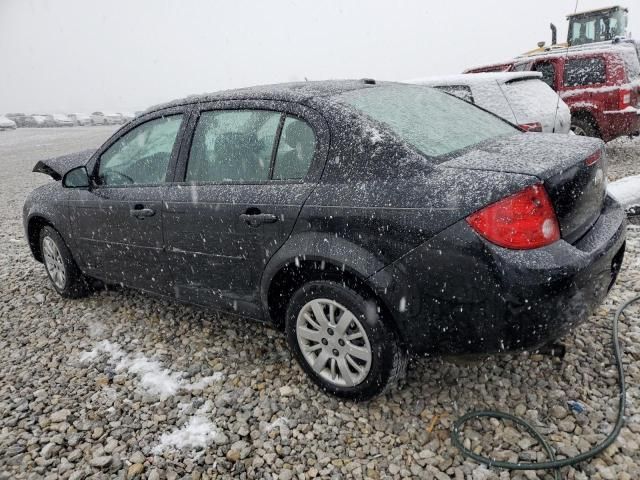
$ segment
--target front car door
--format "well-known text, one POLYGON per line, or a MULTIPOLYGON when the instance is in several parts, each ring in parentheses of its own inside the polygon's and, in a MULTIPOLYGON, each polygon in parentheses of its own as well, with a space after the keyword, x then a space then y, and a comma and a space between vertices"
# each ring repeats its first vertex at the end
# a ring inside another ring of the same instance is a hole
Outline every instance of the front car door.
POLYGON ((302 206, 319 178, 328 147, 328 131, 323 118, 312 110, 296 104, 267 101, 228 101, 200 106, 188 134, 188 146, 183 146, 174 184, 170 187, 165 204, 164 220, 167 257, 174 276, 176 296, 184 300, 258 318, 262 317, 259 293, 260 278, 267 262, 286 240, 292 230, 302 206))
POLYGON ((172 179, 179 150, 181 134, 185 124, 185 109, 177 108, 144 116, 107 142, 94 156, 87 166, 92 178, 92 187, 87 190, 74 190, 75 197, 70 202, 71 226, 79 262, 82 269, 91 275, 111 283, 117 283, 161 294, 171 294, 171 276, 166 266, 163 250, 162 221, 162 200, 166 190, 166 181, 172 179))

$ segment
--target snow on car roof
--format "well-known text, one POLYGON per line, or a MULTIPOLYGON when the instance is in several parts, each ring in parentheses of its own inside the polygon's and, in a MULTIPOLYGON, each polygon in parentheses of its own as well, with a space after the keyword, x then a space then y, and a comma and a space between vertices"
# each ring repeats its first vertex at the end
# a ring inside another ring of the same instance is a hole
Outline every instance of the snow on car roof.
POLYGON ((506 83, 517 80, 542 78, 541 72, 528 71, 526 72, 489 72, 461 74, 442 76, 436 76, 420 78, 409 80, 405 83, 429 85, 465 85, 482 84, 491 82, 506 83))
MULTIPOLYGON (((325 97, 339 94, 347 91, 372 86, 363 80, 329 80, 325 81, 316 81, 285 83, 249 87, 188 96, 184 98, 153 106, 143 112, 148 113, 166 108, 199 102, 223 100, 262 99, 277 100, 299 102, 315 97, 325 97)), ((389 82, 374 82, 378 85, 389 82)))

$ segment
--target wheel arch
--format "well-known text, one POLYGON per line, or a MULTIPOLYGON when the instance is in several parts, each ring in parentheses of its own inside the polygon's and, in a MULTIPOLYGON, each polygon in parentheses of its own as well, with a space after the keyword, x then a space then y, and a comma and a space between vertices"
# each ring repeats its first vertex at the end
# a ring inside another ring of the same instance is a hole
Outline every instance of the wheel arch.
POLYGON ((580 109, 571 111, 571 121, 573 125, 574 120, 580 120, 585 121, 590 123, 597 132, 598 136, 602 136, 602 132, 598 122, 594 114, 590 110, 586 109, 580 109))
POLYGON ((325 234, 315 234, 310 232, 290 239, 272 258, 265 269, 261 283, 261 301, 265 318, 278 328, 284 327, 284 315, 292 294, 305 283, 314 280, 329 280, 338 281, 355 290, 378 300, 384 318, 390 322, 396 333, 401 335, 394 318, 384 299, 379 296, 368 278, 384 266, 381 261, 362 247, 341 238, 325 234))
POLYGON ((28 219, 27 228, 27 240, 32 254, 36 260, 42 263, 43 259, 40 244, 40 232, 45 226, 49 226, 57 230, 51 220, 45 216, 40 214, 35 214, 28 219))

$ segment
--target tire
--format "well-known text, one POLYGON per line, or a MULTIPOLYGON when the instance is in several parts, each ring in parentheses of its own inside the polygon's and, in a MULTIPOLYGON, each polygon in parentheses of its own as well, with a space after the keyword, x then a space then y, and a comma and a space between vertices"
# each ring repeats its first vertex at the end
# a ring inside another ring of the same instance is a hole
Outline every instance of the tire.
POLYGON ((578 117, 578 118, 572 119, 571 126, 571 130, 577 135, 582 136, 586 136, 599 138, 600 136, 597 128, 591 119, 578 117))
POLYGON ((87 282, 84 276, 77 266, 69 250, 61 236, 55 229, 50 226, 44 226, 41 231, 40 236, 40 249, 47 274, 54 288, 62 297, 69 298, 77 298, 86 296, 89 290, 87 282))
POLYGON ((407 358, 399 343, 396 333, 380 314, 377 301, 369 295, 364 295, 340 283, 324 280, 310 281, 293 294, 288 305, 285 330, 289 346, 302 369, 323 390, 336 396, 354 400, 366 400, 385 392, 402 378, 406 372, 407 358))

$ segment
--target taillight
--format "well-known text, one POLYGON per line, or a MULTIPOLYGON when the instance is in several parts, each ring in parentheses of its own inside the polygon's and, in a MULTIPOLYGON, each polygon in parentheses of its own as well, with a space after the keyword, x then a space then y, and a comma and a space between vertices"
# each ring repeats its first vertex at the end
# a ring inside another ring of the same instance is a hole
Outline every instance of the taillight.
POLYGON ((542 132, 542 124, 539 122, 532 122, 534 123, 530 123, 520 124, 519 127, 526 132, 542 132))
POLYGON ((628 107, 632 106, 631 97, 631 90, 625 89, 620 89, 618 95, 618 110, 623 110, 628 107))
POLYGON ((585 165, 587 166, 591 166, 598 162, 600 160, 601 156, 601 150, 598 150, 585 159, 585 165))
POLYGON ((467 217, 467 222, 476 232, 494 244, 511 249, 533 249, 548 245, 560 239, 560 230, 554 209, 546 191, 540 183, 526 188, 519 192, 490 205, 467 217))

